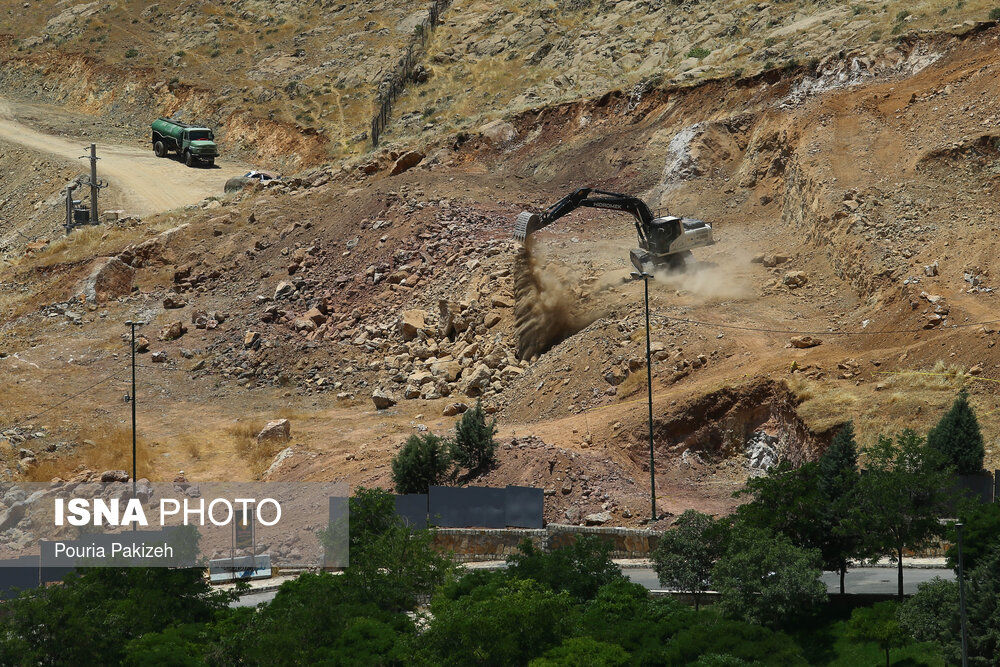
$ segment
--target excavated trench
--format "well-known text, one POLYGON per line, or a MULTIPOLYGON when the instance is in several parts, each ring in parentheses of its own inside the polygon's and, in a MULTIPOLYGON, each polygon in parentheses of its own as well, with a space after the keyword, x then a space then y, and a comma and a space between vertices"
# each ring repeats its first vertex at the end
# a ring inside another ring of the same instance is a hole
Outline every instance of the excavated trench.
MULTIPOLYGON (((698 454, 703 460, 716 462, 733 457, 753 456, 751 449, 763 442, 773 449, 778 461, 788 461, 795 465, 818 459, 828 445, 837 429, 816 433, 809 429, 796 412, 798 402, 783 381, 758 378, 745 385, 724 388, 693 399, 670 414, 655 417, 653 426, 654 448, 661 460, 677 458, 688 451, 698 454)), ((643 463, 649 452, 645 444, 646 432, 645 426, 637 426, 631 435, 634 443, 629 450, 630 457, 638 464, 643 463)))

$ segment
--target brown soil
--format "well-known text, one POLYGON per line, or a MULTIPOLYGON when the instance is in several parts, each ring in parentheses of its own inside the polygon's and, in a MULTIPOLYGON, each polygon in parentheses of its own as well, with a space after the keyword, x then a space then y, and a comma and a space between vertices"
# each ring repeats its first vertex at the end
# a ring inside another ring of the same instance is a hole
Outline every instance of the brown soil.
MULTIPOLYGON (((572 188, 587 185, 648 196, 653 204, 716 223, 718 244, 697 251, 688 273, 651 283, 652 338, 660 351, 652 367, 658 502, 672 514, 690 507, 723 514, 748 472, 744 447, 753 432, 777 436, 782 456, 796 462, 816 457, 837 425, 853 417, 863 446, 883 431, 909 426, 925 430, 937 420, 963 383, 969 387, 986 436, 988 466, 1000 465, 997 331, 994 283, 996 174, 990 136, 996 121, 997 32, 993 29, 965 37, 902 45, 875 75, 810 97, 793 95, 808 74, 802 71, 650 91, 633 111, 623 113, 615 95, 526 112, 511 120, 525 142, 498 148, 481 137, 430 144, 419 167, 389 178, 384 159, 375 174, 324 168, 292 183, 153 219, 143 228, 88 241, 87 257, 109 255, 179 224, 188 224, 139 266, 134 294, 83 311, 79 327, 51 308, 71 297, 85 266, 60 247, 42 251, 3 270, 0 303, 11 315, 0 327, 0 379, 7 388, 3 418, 41 459, 74 449, 84 425, 126 423, 125 376, 91 387, 99 379, 127 368, 123 321, 141 316, 153 350, 169 354, 163 365, 141 356, 140 429, 164 480, 183 469, 191 479, 248 478, 253 474, 229 434, 234 423, 291 415, 294 454, 273 479, 344 479, 355 485, 389 485, 391 455, 418 425, 446 434, 455 419, 440 417, 445 406, 466 396, 405 400, 377 413, 368 397, 376 387, 404 388, 385 361, 402 348, 396 322, 401 309, 436 311, 439 298, 469 302, 470 312, 497 313, 500 320, 475 340, 513 351, 517 345, 515 313, 492 298, 513 300, 516 246, 507 239, 518 211, 546 207, 572 188), (226 315, 218 329, 191 329, 174 343, 155 340, 160 328, 197 310, 226 315), (328 328, 319 336, 295 329, 295 320, 320 303, 328 311, 328 328), (938 59, 916 72, 892 68, 930 52, 938 59), (279 280, 293 281, 298 297, 270 301, 279 280), (791 348, 790 338, 802 333, 823 341, 817 348, 791 348), (183 310, 164 310, 161 299, 174 292, 190 302, 183 310), (697 123, 684 156, 670 141, 697 123), (788 257, 774 267, 750 261, 756 254, 788 257), (785 285, 790 271, 805 272, 804 286, 785 285), (248 330, 261 334, 260 348, 243 347, 248 330), (197 456, 184 438, 201 438, 197 456), (399 283, 373 279, 399 273, 399 283), (923 273, 937 260, 939 275, 923 273)), ((601 316, 560 341, 481 397, 500 421, 501 466, 479 482, 537 484, 555 489, 545 502, 550 520, 608 509, 616 524, 635 524, 645 515, 648 483, 642 285, 625 280, 634 233, 627 217, 589 211, 571 214, 539 235, 539 251, 572 270, 581 287, 567 290, 601 316)))

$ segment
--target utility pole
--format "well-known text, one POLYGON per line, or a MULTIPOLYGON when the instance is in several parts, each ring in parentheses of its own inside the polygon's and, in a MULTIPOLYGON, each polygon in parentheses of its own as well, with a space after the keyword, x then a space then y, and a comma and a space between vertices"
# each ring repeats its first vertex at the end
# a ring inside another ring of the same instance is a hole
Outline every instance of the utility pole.
POLYGON ((107 183, 103 183, 98 180, 97 173, 97 160, 101 159, 96 156, 96 144, 90 143, 89 155, 81 156, 81 159, 88 159, 90 162, 90 172, 88 185, 90 186, 90 224, 95 225, 99 224, 98 201, 98 194, 100 189, 107 187, 107 183))
POLYGON ((657 517, 656 504, 654 456, 653 423, 652 389, 651 378, 651 345, 649 299, 649 279, 654 277, 646 271, 632 272, 631 276, 636 279, 642 278, 644 285, 644 293, 646 336, 647 386, 648 408, 649 463, 650 477, 651 521, 656 521, 657 517))
MULTIPOLYGON (((131 409, 132 439, 132 498, 137 498, 137 480, 136 482, 137 470, 136 458, 137 450, 136 425, 136 337, 135 333, 136 327, 145 323, 138 321, 128 320, 125 324, 129 325, 131 329, 131 397, 130 395, 131 409)), ((137 529, 133 522, 133 530, 137 529)))
POLYGON ((967 620, 965 598, 965 589, 963 559, 962 544, 962 534, 963 524, 959 522, 955 524, 957 534, 958 554, 958 568, 960 603, 961 633, 962 667, 968 667, 968 650, 967 627, 967 620))
POLYGON ((90 156, 89 158, 91 167, 90 174, 90 221, 92 225, 99 223, 98 212, 98 195, 99 187, 97 177, 97 167, 96 144, 90 143, 90 156))

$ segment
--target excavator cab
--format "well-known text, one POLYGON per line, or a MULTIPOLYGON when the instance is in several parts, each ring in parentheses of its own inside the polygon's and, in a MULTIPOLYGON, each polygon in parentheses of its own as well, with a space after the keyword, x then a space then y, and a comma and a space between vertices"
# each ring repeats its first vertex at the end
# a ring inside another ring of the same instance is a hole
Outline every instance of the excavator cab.
POLYGON ((671 245, 682 233, 682 219, 674 216, 654 218, 649 225, 647 243, 648 241, 648 250, 655 255, 664 255, 671 252, 671 245))

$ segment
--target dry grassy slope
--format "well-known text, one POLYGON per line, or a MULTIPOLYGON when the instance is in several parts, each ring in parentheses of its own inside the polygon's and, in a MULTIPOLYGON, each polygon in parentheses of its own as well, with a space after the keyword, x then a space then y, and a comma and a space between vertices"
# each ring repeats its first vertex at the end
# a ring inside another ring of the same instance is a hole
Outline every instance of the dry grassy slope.
MULTIPOLYGON (((234 1, 222 3, 137 2, 133 0, 81 3, 41 0, 25 8, 14 0, 0 1, 0 38, 6 52, 0 60, 0 80, 6 93, 85 109, 127 126, 122 135, 142 138, 151 113, 172 113, 218 126, 230 150, 239 150, 263 163, 293 167, 368 149, 364 138, 377 89, 400 55, 426 9, 396 0, 375 3, 234 1)), ((983 20, 992 6, 990 0, 901 2, 748 2, 741 0, 707 3, 506 0, 502 3, 459 0, 450 7, 422 62, 433 71, 429 83, 414 88, 397 112, 396 140, 412 143, 426 128, 448 133, 520 109, 587 97, 612 89, 631 90, 637 98, 650 86, 805 62, 844 50, 878 50, 897 36, 911 32, 959 30, 970 20, 983 20)))
MULTIPOLYGON (((185 221, 191 225, 138 274, 139 294, 86 313, 81 328, 38 308, 68 295, 90 256, 115 253, 137 238, 119 231, 24 259, 3 277, 28 289, 10 294, 17 317, 4 323, 0 377, 11 388, 7 424, 86 387, 93 379, 123 367, 122 321, 137 314, 151 321, 150 332, 201 307, 230 315, 219 330, 193 330, 175 343, 152 343, 172 361, 143 371, 150 408, 141 425, 164 477, 181 469, 209 478, 253 473, 231 432, 234 419, 263 419, 291 410, 296 453, 289 474, 315 479, 346 478, 353 483, 386 483, 388 461, 405 435, 421 423, 440 433, 452 423, 437 416, 450 399, 402 401, 392 412, 375 414, 366 398, 373 385, 388 381, 382 336, 403 306, 432 307, 436 297, 503 293, 509 283, 496 272, 513 258, 504 240, 512 216, 525 205, 543 205, 583 182, 636 192, 650 189, 672 210, 718 222, 721 243, 697 253, 698 266, 687 277, 653 282, 654 336, 666 352, 654 367, 662 488, 679 510, 686 504, 716 508, 743 471, 737 458, 717 467, 676 458, 678 447, 699 429, 670 427, 699 410, 701 397, 761 376, 787 381, 800 400, 798 415, 816 432, 853 416, 865 443, 885 428, 932 425, 963 382, 970 386, 987 435, 990 464, 997 465, 1000 417, 996 383, 962 378, 953 368, 979 366, 984 378, 1000 377, 995 327, 952 329, 951 324, 995 319, 995 294, 967 291, 966 268, 993 287, 995 154, 990 135, 995 124, 997 34, 995 29, 965 38, 912 46, 867 64, 874 76, 814 97, 795 94, 808 79, 765 76, 653 91, 631 111, 620 94, 514 116, 520 140, 498 147, 475 138, 456 149, 442 144, 423 165, 396 177, 341 174, 328 185, 289 193, 250 194, 150 222, 148 235, 185 221), (358 319, 373 335, 357 343, 356 332, 308 342, 284 320, 262 323, 261 313, 296 249, 319 249, 296 277, 306 279, 308 295, 283 305, 295 317, 325 293, 338 319, 358 319), (195 273, 221 272, 185 293, 191 305, 178 312, 161 308, 176 268, 191 264, 195 273), (787 349, 788 334, 680 323, 670 317, 746 327, 819 331, 824 344, 807 350, 787 349), (413 262, 407 271, 420 277, 416 289, 373 287, 365 267, 385 265, 388 273, 413 262), (935 330, 921 330, 935 306, 920 291, 940 294, 949 311, 935 330), (791 259, 773 269, 749 262, 754 253, 783 253, 791 259), (700 121, 679 164, 672 138, 700 121), (254 353, 241 348, 247 329, 259 331, 268 345, 254 353), (809 282, 793 290, 781 284, 786 270, 804 270, 809 282), (830 331, 918 331, 837 338, 830 331), (440 241, 428 262, 415 262, 419 246, 440 241), (940 276, 925 277, 921 266, 939 260, 940 276), (913 370, 948 373, 944 376, 882 375, 913 370), (914 54, 938 56, 901 71, 914 54), (205 447, 190 447, 192 432, 205 432, 205 447), (344 383, 337 390, 318 387, 318 378, 344 383), (434 259, 461 250, 461 262, 434 259)), ((636 452, 645 433, 641 367, 625 370, 643 351, 638 284, 612 286, 633 236, 626 218, 580 214, 547 229, 542 241, 552 260, 578 269, 588 289, 611 313, 556 347, 486 402, 499 407, 504 436, 534 434, 554 445, 600 460, 608 477, 643 474, 636 452), (605 376, 611 369, 626 377, 613 391, 605 376)), ((44 416, 52 435, 27 441, 39 451, 49 440, 79 438, 73 419, 113 424, 127 418, 119 386, 102 386, 84 398, 44 416)), ((721 415, 733 429, 798 430, 784 410, 791 400, 775 389, 767 411, 721 415)), ((492 481, 544 478, 535 466, 544 452, 511 448, 505 459, 512 469, 492 481)), ((510 345, 509 314, 503 315, 499 343, 510 345)), ((738 443, 732 435, 707 435, 738 443)))

